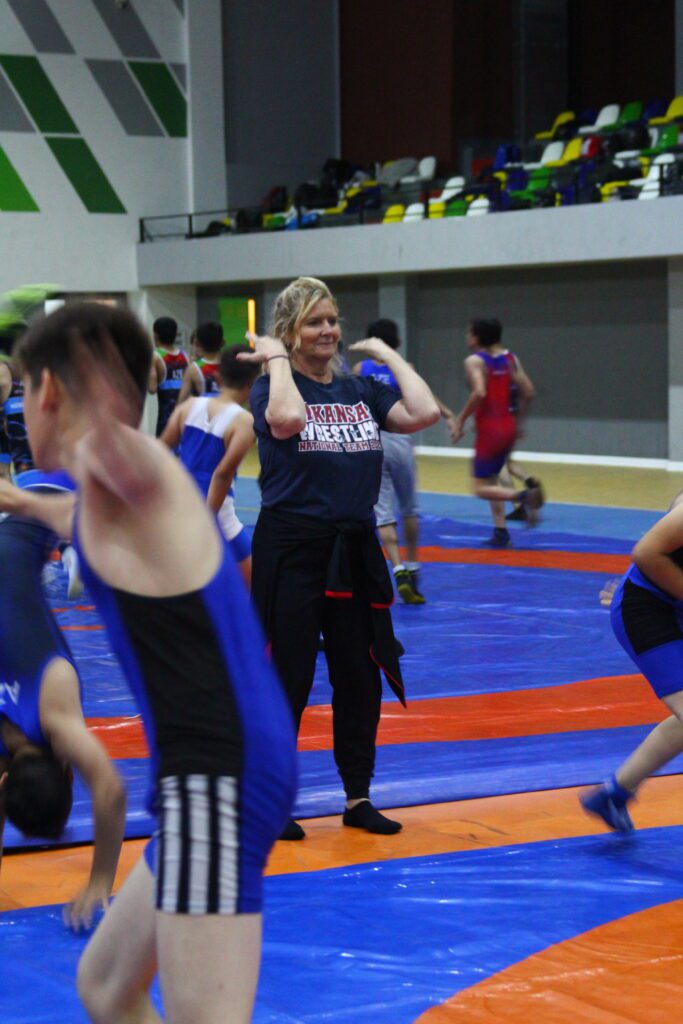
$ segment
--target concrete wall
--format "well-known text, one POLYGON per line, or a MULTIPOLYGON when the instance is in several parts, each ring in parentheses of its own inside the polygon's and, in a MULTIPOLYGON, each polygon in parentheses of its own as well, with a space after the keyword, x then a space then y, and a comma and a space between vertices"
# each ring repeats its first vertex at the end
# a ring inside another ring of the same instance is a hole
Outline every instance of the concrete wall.
POLYGON ((189 201, 186 78, 186 23, 180 5, 165 0, 131 3, 124 11, 108 0, 47 0, 42 4, 28 4, 20 0, 3 0, 0 7, 0 194, 4 259, 0 262, 0 291, 26 281, 51 281, 73 291, 101 290, 122 291, 137 287, 134 251, 140 216, 186 209, 189 201))
MULTIPOLYGON (((462 370, 465 324, 474 316, 498 316, 504 324, 504 342, 518 355, 538 389, 523 446, 530 451, 666 458, 668 453, 667 420, 668 384, 667 264, 663 261, 642 262, 617 266, 548 268, 533 271, 515 270, 480 273, 420 275, 411 312, 409 346, 412 360, 446 403, 457 409, 465 402, 466 392, 462 370)), ((422 444, 447 444, 444 426, 438 425, 420 437, 422 444)), ((461 444, 472 445, 471 434, 461 444)))
MULTIPOLYGON (((680 291, 680 274, 670 279, 665 260, 609 266, 575 267, 415 275, 406 280, 407 315, 406 336, 408 357, 446 403, 458 410, 467 398, 462 366, 466 353, 464 338, 467 322, 474 316, 498 316, 504 324, 504 341, 519 357, 538 389, 523 447, 532 451, 666 459, 669 454, 669 290, 680 291)), ((352 278, 327 278, 339 301, 346 344, 364 336, 367 323, 379 315, 391 315, 383 303, 388 277, 367 276, 352 278)), ((254 294, 257 298, 260 324, 266 324, 270 303, 263 288, 246 283, 198 289, 198 320, 217 317, 216 297, 232 294, 254 294)), ((446 446, 451 444, 442 422, 416 439, 420 444, 446 446)), ((674 370, 680 361, 680 343, 671 359, 674 370)), ((462 440, 461 447, 471 446, 471 433, 462 440)), ((675 403, 678 392, 673 389, 670 400, 675 403)))
POLYGON ((325 159, 339 155, 338 0, 287 0, 258 0, 257 4, 238 0, 223 0, 224 58, 228 200, 230 207, 256 204, 273 185, 282 184, 292 188, 311 177, 317 177, 325 159))
POLYGON ((241 280, 284 280, 303 274, 342 277, 435 271, 582 264, 678 256, 683 255, 683 195, 648 202, 619 202, 407 223, 336 228, 149 243, 137 247, 140 285, 203 284, 241 280))

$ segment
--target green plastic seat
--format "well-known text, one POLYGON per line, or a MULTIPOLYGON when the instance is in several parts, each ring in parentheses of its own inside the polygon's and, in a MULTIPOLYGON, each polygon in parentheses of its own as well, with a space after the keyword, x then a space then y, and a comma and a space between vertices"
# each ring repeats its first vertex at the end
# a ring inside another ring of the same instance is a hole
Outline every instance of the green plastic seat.
POLYGON ((665 125, 661 128, 659 136, 655 145, 641 151, 641 155, 651 156, 655 156, 662 152, 677 146, 679 138, 679 124, 676 122, 672 122, 665 125))
POLYGON ((465 199, 457 198, 448 202, 444 214, 445 217, 465 216, 469 205, 469 202, 465 199))

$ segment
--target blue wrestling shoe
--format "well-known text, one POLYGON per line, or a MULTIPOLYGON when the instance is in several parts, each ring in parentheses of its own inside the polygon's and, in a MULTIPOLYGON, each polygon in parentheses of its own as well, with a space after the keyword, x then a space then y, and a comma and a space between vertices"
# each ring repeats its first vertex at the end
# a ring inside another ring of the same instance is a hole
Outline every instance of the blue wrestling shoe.
POLYGON ((610 829, 625 834, 634 831, 634 826, 625 804, 617 800, 604 783, 580 795, 580 801, 586 813, 600 818, 610 829))

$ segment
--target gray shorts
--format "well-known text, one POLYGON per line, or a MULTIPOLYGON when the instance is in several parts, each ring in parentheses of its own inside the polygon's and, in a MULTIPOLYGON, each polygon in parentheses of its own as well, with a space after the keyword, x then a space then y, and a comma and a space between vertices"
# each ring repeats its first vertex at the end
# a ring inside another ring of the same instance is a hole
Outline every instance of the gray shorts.
POLYGON ((378 527, 397 522, 397 510, 401 518, 418 515, 418 508, 416 490, 416 468, 415 457, 411 440, 409 436, 381 431, 381 438, 384 454, 380 492, 374 511, 378 527))

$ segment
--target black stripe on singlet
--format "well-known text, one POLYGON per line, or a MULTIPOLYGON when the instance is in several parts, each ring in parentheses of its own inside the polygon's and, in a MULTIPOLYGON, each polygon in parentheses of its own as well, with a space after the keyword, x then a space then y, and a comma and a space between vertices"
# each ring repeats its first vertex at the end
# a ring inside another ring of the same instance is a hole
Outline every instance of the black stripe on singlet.
POLYGON ((219 842, 219 826, 217 780, 213 775, 209 780, 209 822, 210 856, 207 901, 207 913, 218 913, 219 905, 219 875, 221 850, 219 842))
POLYGON ((189 797, 187 789, 187 779, 181 775, 178 779, 181 810, 181 824, 180 847, 181 858, 178 884, 177 907, 177 913, 187 913, 189 904, 190 856, 190 818, 189 797))

